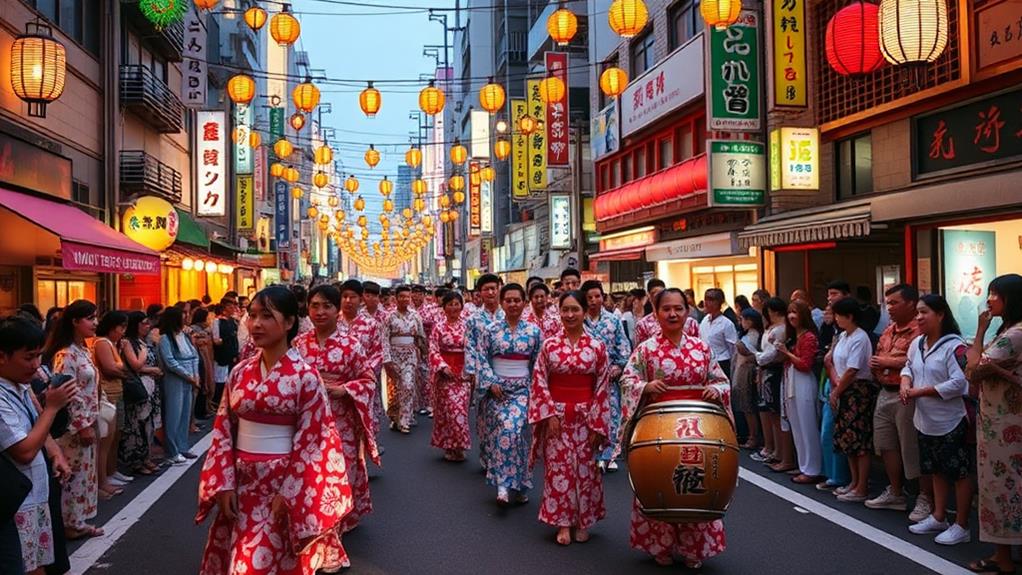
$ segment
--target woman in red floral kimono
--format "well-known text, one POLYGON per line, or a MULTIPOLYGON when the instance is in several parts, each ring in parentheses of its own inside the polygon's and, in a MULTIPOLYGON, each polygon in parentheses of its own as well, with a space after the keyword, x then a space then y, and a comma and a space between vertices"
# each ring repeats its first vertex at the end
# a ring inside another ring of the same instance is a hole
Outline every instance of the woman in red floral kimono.
POLYGON ((471 392, 471 382, 463 372, 465 361, 465 324, 461 319, 463 304, 462 295, 450 290, 442 299, 442 308, 445 318, 435 323, 429 338, 429 363, 433 397, 432 401, 434 418, 431 445, 444 451, 444 460, 460 462, 465 460, 465 451, 472 447, 468 423, 468 411, 471 392))
POLYGON ((286 287, 274 286, 260 291, 251 302, 248 318, 250 334, 259 350, 255 356, 238 364, 232 371, 214 425, 212 442, 201 473, 197 522, 203 521, 216 505, 219 509, 211 526, 200 571, 200 575, 313 575, 330 549, 340 545, 336 528, 353 504, 341 446, 322 381, 316 373, 289 344, 298 332, 298 301, 286 287))
POLYGON ((315 329, 295 337, 293 346, 307 363, 316 369, 323 380, 343 447, 346 468, 354 499, 354 508, 346 515, 342 524, 342 533, 357 527, 360 518, 372 512, 366 457, 370 458, 379 465, 374 429, 373 410, 375 389, 373 364, 367 357, 363 347, 354 332, 343 332, 338 323, 341 298, 341 290, 326 284, 311 289, 308 304, 309 315, 315 329))
MULTIPOLYGON (((697 399, 720 404, 730 413, 730 384, 705 343, 686 334, 687 302, 682 290, 671 288, 658 293, 653 305, 661 326, 661 334, 639 344, 633 352, 621 379, 623 419, 628 420, 645 404, 662 401, 697 399)), ((630 545, 653 556, 659 565, 673 564, 674 556, 681 556, 690 568, 698 568, 704 560, 722 553, 726 546, 725 532, 722 520, 698 523, 671 524, 651 519, 641 513, 636 499, 633 504, 630 534, 630 545)))
POLYGON ((601 341, 586 335, 584 325, 584 298, 577 292, 566 292, 559 300, 563 331, 549 338, 542 344, 534 369, 528 411, 528 422, 534 426, 532 457, 542 457, 545 463, 544 488, 539 514, 540 521, 558 528, 556 539, 560 545, 571 544, 573 527, 575 542, 584 542, 589 540, 588 529, 605 516, 602 475, 597 466, 596 455, 606 444, 610 432, 609 365, 607 349, 601 341))

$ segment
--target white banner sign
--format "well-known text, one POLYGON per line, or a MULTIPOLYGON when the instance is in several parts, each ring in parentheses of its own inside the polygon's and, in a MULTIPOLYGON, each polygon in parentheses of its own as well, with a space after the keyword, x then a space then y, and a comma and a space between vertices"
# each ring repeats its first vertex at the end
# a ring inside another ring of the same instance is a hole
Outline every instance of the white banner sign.
POLYGON ((197 216, 224 216, 226 212, 226 156, 225 111, 199 111, 196 115, 196 152, 195 156, 198 196, 197 216))
POLYGON ((484 180, 481 184, 481 197, 480 202, 481 220, 480 233, 485 234, 492 234, 493 230, 493 199, 492 182, 484 180))
POLYGON ((234 167, 236 175, 249 175, 253 173, 253 153, 249 141, 251 131, 252 117, 251 107, 247 105, 236 105, 234 111, 234 130, 232 135, 234 154, 234 167))
POLYGON ((470 116, 471 144, 470 150, 472 159, 489 159, 490 155, 490 117, 489 113, 483 110, 477 110, 473 109, 470 116))
POLYGON ((207 67, 206 30, 202 18, 194 7, 190 7, 184 18, 185 34, 182 68, 182 84, 181 93, 184 106, 197 108, 205 106, 207 95, 207 67))
POLYGON ((571 232, 572 228, 571 213, 571 203, 570 196, 566 194, 551 194, 549 197, 550 245, 550 249, 570 249, 571 245, 571 232))
POLYGON ((621 136, 627 136, 648 125, 664 115, 700 97, 704 92, 703 70, 704 66, 703 42, 693 41, 678 49, 665 60, 631 82, 620 98, 619 104, 621 108, 621 136))
POLYGON ((738 247, 736 232, 723 232, 708 235, 655 244, 646 248, 646 261, 659 261, 728 256, 737 255, 741 253, 738 247))

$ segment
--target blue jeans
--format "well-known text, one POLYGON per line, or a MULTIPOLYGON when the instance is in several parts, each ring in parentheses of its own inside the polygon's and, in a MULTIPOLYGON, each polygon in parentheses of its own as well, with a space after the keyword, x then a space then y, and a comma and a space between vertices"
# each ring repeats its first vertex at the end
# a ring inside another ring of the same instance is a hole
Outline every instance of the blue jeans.
POLYGON ((190 418, 192 407, 192 386, 187 382, 175 377, 165 377, 163 383, 163 419, 165 436, 167 441, 166 452, 168 458, 172 458, 188 450, 189 446, 189 434, 190 418))
POLYGON ((824 385, 822 401, 822 419, 821 430, 822 472, 828 479, 828 483, 835 485, 847 485, 851 479, 847 457, 835 452, 833 444, 833 435, 835 420, 835 415, 829 403, 829 398, 831 391, 831 383, 828 379, 824 385))

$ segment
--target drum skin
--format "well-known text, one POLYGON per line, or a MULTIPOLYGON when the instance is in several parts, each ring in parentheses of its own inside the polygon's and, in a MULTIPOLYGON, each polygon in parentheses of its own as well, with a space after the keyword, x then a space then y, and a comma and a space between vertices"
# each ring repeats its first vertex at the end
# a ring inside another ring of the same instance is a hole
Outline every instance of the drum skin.
POLYGON ((643 514, 653 519, 670 523, 708 522, 724 516, 737 486, 739 463, 739 450, 733 424, 727 412, 720 406, 703 401, 680 400, 654 403, 641 409, 629 435, 627 459, 630 482, 643 514))

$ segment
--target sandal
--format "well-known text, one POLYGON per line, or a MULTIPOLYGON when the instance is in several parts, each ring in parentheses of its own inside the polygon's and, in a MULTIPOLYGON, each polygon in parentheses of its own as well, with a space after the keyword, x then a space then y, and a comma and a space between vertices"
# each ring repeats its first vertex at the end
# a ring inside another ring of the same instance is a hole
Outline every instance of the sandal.
POLYGON ((970 571, 978 573, 996 573, 1000 575, 1011 575, 1015 573, 1015 569, 1013 568, 1006 571, 1001 571, 997 562, 990 559, 983 559, 970 563, 967 567, 970 571))
POLYGON ((588 530, 584 529, 577 529, 575 535, 575 541, 579 543, 584 543, 590 540, 590 535, 588 530))
POLYGON ((794 470, 798 468, 795 466, 786 467, 781 464, 783 463, 779 461, 773 464, 767 466, 772 471, 776 473, 785 473, 794 470))
POLYGON ((556 542, 560 545, 565 546, 570 545, 571 541, 572 541, 571 534, 569 529, 563 529, 559 530, 556 536, 556 542))
POLYGON ((65 531, 65 535, 68 540, 73 541, 90 538, 103 536, 105 534, 104 529, 89 525, 88 524, 84 529, 78 530, 71 528, 67 528, 65 531))
POLYGON ((819 477, 808 476, 800 473, 800 474, 791 478, 791 481, 797 484, 815 484, 819 481, 819 477))

